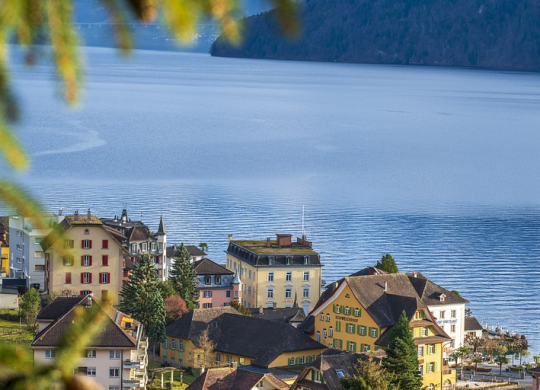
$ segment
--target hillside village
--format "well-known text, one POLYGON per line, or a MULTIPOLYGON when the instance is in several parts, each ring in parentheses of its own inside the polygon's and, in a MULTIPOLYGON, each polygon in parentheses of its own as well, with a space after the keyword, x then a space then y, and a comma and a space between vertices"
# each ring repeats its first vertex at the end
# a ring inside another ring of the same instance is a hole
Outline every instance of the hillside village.
MULTIPOLYGON (((75 372, 93 378, 105 389, 146 388, 149 383, 150 361, 164 368, 152 368, 152 375, 169 377, 182 371, 196 376, 189 389, 251 389, 336 390, 344 387, 343 379, 361 376, 361 362, 379 365, 390 360, 399 328, 404 324, 414 349, 414 373, 422 388, 452 390, 465 375, 464 357, 469 356, 477 371, 482 350, 492 354, 525 353, 528 345, 524 336, 489 332, 474 318, 466 307, 469 302, 449 287, 440 286, 418 271, 409 273, 390 272, 382 266, 369 266, 324 286, 322 279, 323 260, 305 236, 294 238, 289 233, 259 240, 237 239, 230 234, 223 265, 206 257, 204 246, 168 243, 166 224, 162 217, 154 220, 155 231, 141 221, 131 220, 126 207, 119 216, 100 218, 92 213, 54 214, 45 216, 50 230, 34 229, 31 220, 22 216, 0 218, 0 242, 2 257, 2 282, 0 294, 0 308, 16 305, 18 296, 35 289, 48 302, 35 318, 37 329, 31 344, 35 364, 45 364, 55 358, 59 341, 77 317, 79 311, 96 307, 107 313, 102 332, 90 342, 75 372), (149 265, 156 284, 175 286, 183 253, 189 281, 195 289, 183 298, 183 308, 168 319, 163 335, 152 337, 156 331, 128 305, 127 287, 138 288, 133 283, 144 264, 149 265), (496 351, 504 343, 518 347, 496 351)), ((530 366, 530 372, 538 389, 535 368, 530 366)))

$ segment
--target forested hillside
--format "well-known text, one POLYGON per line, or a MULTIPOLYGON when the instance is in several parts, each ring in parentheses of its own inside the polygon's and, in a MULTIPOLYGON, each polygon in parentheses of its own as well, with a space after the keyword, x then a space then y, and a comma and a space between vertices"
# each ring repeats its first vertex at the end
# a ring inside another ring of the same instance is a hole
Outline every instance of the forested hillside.
POLYGON ((302 34, 293 41, 284 38, 276 22, 273 10, 245 19, 244 43, 238 47, 231 46, 220 36, 212 46, 211 54, 215 56, 371 63, 439 65, 441 66, 466 66, 521 70, 540 70, 540 0, 306 0, 301 3, 302 34))

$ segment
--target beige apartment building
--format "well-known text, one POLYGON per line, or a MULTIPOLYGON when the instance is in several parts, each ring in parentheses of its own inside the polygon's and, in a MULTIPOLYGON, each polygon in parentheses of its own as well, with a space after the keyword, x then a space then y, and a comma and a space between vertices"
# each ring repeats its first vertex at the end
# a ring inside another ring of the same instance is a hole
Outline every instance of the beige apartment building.
POLYGON ((65 296, 84 295, 91 294, 103 300, 108 299, 114 303, 118 302, 122 284, 124 261, 130 254, 122 245, 123 235, 115 230, 104 225, 97 217, 92 215, 89 210, 88 214, 81 214, 67 215, 63 221, 48 235, 44 238, 41 244, 46 254, 46 282, 49 293, 55 293, 65 296))
POLYGON ((267 307, 290 308, 296 304, 304 309, 306 315, 313 308, 319 299, 321 288, 321 271, 322 267, 319 254, 312 249, 312 244, 303 237, 292 243, 292 236, 288 234, 277 234, 275 240, 233 240, 231 236, 226 254, 227 260, 226 265, 228 269, 239 274, 242 284, 242 304, 248 308, 267 307))

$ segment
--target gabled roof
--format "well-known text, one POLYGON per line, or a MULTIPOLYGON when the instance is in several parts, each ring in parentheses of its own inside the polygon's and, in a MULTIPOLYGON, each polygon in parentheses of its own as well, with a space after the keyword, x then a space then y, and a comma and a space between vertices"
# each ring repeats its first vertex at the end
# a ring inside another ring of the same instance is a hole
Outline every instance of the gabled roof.
POLYGON ((374 267, 367 267, 350 275, 348 276, 366 276, 373 275, 388 274, 388 272, 384 271, 374 267))
POLYGON ((36 319, 41 320, 54 320, 64 315, 74 307, 81 302, 87 298, 84 296, 79 296, 77 297, 58 297, 38 313, 36 319))
MULTIPOLYGON (((103 327, 105 329, 90 343, 89 347, 118 348, 126 348, 133 349, 137 347, 137 339, 127 331, 123 329, 115 321, 128 316, 111 307, 107 312, 103 327)), ((31 348, 56 347, 59 343, 63 335, 76 319, 75 308, 78 306, 84 306, 89 298, 92 300, 92 305, 99 305, 99 302, 89 295, 87 295, 63 314, 54 319, 52 323, 45 328, 35 336, 31 344, 31 348)), ((62 307, 68 307, 67 302, 65 300, 54 305, 53 309, 46 312, 42 317, 50 320, 53 314, 59 314, 62 307)), ((140 323, 132 319, 132 322, 136 328, 140 328, 140 323)))
MULTIPOLYGON (((196 246, 194 245, 184 245, 191 257, 197 257, 206 256, 207 254, 196 246)), ((175 244, 166 248, 166 255, 168 258, 172 258, 176 256, 176 252, 180 247, 180 245, 175 244)))
POLYGON ((187 314, 167 327, 167 335, 191 339, 194 344, 198 346, 198 337, 205 329, 209 329, 209 337, 215 344, 215 351, 249 357, 253 359, 252 364, 258 366, 267 367, 278 357, 285 352, 319 349, 325 348, 325 346, 314 340, 290 325, 241 315, 237 312, 224 310, 229 308, 197 309, 187 314))
POLYGON ((253 317, 271 321, 282 322, 280 323, 302 322, 306 317, 303 309, 299 308, 262 308, 262 312, 260 314, 261 309, 253 308, 250 310, 253 317))
POLYGON ((430 281, 426 276, 418 272, 417 272, 407 274, 411 283, 414 287, 418 295, 424 304, 431 306, 459 304, 465 304, 470 302, 458 295, 430 281), (441 295, 444 294, 444 300, 441 300, 441 295))
POLYGON ((205 257, 204 259, 193 262, 195 272, 199 275, 233 275, 233 272, 205 257))
POLYGON ((266 374, 245 370, 241 368, 235 369, 227 367, 225 368, 211 368, 206 371, 193 382, 187 389, 192 390, 250 390, 257 386, 260 381, 265 379, 273 385, 277 389, 288 389, 288 385, 273 374, 267 372, 266 374))
POLYGON ((470 332, 472 331, 483 330, 482 326, 476 318, 471 316, 467 316, 465 317, 465 321, 464 328, 465 332, 469 331, 470 332))
POLYGON ((148 241, 150 236, 150 231, 148 227, 146 226, 134 226, 131 231, 129 235, 128 240, 129 242, 140 241, 148 241))

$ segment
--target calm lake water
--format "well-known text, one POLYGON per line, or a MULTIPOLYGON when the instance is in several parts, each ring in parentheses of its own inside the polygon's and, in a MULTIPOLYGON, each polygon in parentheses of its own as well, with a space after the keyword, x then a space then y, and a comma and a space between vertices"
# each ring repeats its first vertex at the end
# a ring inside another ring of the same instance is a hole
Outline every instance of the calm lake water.
POLYGON ((278 233, 300 234, 302 205, 305 209, 305 230, 325 264, 323 276, 327 283, 376 262, 384 253, 392 253, 402 271, 421 271, 437 283, 462 293, 477 318, 528 335, 534 353, 540 353, 539 306, 540 280, 540 74, 418 67, 267 61, 213 58, 206 55, 139 51, 127 60, 106 49, 87 49, 85 88, 80 108, 67 109, 59 99, 52 69, 41 64, 30 70, 16 64, 12 75, 24 115, 16 128, 33 159, 32 169, 19 178, 53 212, 62 206, 66 212, 91 210, 101 216, 119 215, 125 202, 133 218, 141 218, 155 230, 163 213, 171 242, 208 243, 210 258, 224 263, 227 237, 264 239, 278 233))

